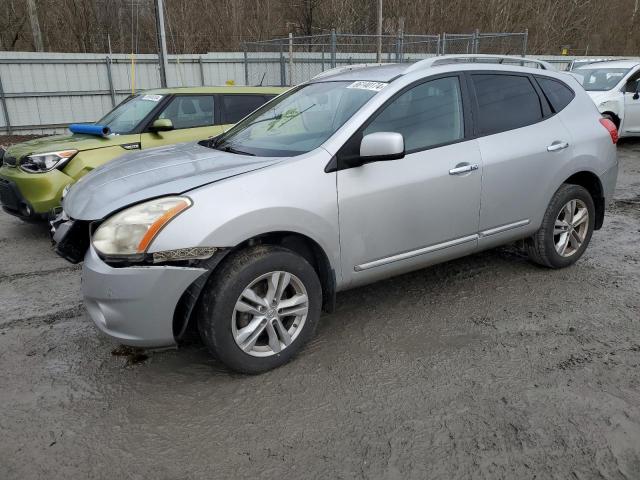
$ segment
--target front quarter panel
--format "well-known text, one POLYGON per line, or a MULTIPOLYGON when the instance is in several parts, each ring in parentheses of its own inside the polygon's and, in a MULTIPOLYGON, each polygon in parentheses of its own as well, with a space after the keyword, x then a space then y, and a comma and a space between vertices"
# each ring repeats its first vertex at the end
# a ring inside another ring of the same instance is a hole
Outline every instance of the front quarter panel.
POLYGON ((261 234, 285 231, 299 233, 312 239, 323 249, 336 273, 337 282, 341 281, 337 198, 335 173, 325 173, 324 168, 331 158, 327 152, 320 148, 311 152, 258 170, 222 180, 186 193, 195 204, 165 227, 151 245, 150 252, 197 246, 232 247, 261 234))
POLYGON ((126 145, 139 143, 140 135, 127 135, 120 138, 122 144, 101 148, 82 151, 75 156, 63 170, 65 174, 72 178, 73 180, 77 180, 90 171, 132 150, 125 149, 122 145, 126 145))
POLYGON ((596 105, 600 113, 610 112, 616 115, 621 119, 624 117, 624 95, 617 89, 605 92, 592 92, 589 96, 596 105))

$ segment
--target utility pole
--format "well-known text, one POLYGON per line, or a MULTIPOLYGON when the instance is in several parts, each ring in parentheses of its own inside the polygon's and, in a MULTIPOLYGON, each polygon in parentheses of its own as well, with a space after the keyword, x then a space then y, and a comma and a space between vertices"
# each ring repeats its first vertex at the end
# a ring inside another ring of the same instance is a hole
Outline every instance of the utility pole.
POLYGON ((383 17, 382 13, 383 5, 383 0, 378 0, 377 17, 377 43, 376 62, 381 64, 382 58, 382 27, 383 17))
POLYGON ((27 0, 27 7, 33 38, 34 46, 36 51, 40 52, 44 51, 43 41, 38 18, 35 0, 27 0))
POLYGON ((161 88, 167 88, 167 75, 168 65, 164 19, 163 0, 155 0, 156 12, 156 24, 157 30, 158 50, 160 74, 160 78, 161 88))

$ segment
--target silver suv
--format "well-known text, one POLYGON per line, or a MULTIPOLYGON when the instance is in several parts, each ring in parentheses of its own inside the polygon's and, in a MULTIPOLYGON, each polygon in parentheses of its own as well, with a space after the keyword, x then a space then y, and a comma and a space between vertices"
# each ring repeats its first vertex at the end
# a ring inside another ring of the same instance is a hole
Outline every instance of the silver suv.
POLYGON ((193 324, 212 353, 234 370, 251 373, 262 372, 286 363, 312 337, 322 310, 333 310, 337 292, 521 239, 533 261, 549 268, 568 267, 582 256, 594 231, 602 226, 605 207, 614 190, 617 174, 615 125, 603 118, 575 78, 548 70, 478 61, 463 63, 440 57, 409 65, 355 66, 326 73, 275 98, 218 138, 194 144, 182 144, 133 153, 93 171, 69 190, 63 204, 68 220, 57 226, 58 253, 75 262, 84 259, 82 288, 87 310, 99 329, 119 342, 141 346, 164 346, 176 344, 193 324))

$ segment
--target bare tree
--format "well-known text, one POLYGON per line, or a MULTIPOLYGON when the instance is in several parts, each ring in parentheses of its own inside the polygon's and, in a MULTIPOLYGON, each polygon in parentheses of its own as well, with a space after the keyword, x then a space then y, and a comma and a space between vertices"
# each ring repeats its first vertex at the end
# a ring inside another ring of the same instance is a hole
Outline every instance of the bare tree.
MULTIPOLYGON (((610 0, 606 3, 592 0, 489 0, 384 0, 383 29, 386 34, 396 33, 401 16, 405 21, 404 31, 417 34, 454 33, 470 33, 476 29, 485 32, 529 31, 529 52, 557 54, 563 46, 569 46, 572 52, 608 55, 638 54, 640 50, 640 0, 610 0)), ((170 53, 203 53, 208 51, 239 50, 244 41, 284 37, 291 31, 297 35, 311 35, 328 32, 334 28, 341 33, 376 34, 376 0, 165 0, 168 46, 170 53)), ((37 7, 39 24, 44 48, 50 51, 85 52, 106 52, 110 38, 113 51, 148 53, 156 50, 154 13, 151 0, 0 0, 0 50, 34 50, 33 30, 28 20, 28 2, 37 7)))

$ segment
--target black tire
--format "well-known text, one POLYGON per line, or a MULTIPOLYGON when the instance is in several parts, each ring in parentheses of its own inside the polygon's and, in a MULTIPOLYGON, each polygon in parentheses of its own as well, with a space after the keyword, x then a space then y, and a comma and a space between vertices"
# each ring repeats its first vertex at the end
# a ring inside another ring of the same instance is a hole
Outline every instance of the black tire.
POLYGON ((595 209, 594 202, 590 194, 584 187, 577 185, 563 184, 555 193, 545 213, 540 229, 525 242, 527 252, 531 261, 549 268, 563 268, 573 264, 582 256, 588 245, 594 230, 595 220, 595 209), (567 257, 561 255, 556 251, 554 237, 555 222, 562 208, 571 200, 580 200, 585 204, 589 216, 586 235, 580 247, 567 257))
POLYGON ((256 374, 281 366, 290 360, 314 334, 321 313, 322 297, 322 288, 315 270, 304 258, 290 250, 281 247, 264 245, 253 247, 231 254, 209 280, 204 290, 196 313, 199 332, 203 341, 213 355, 233 370, 243 373, 256 374), (241 349, 236 342, 232 330, 232 320, 236 303, 244 290, 256 279, 263 275, 274 271, 283 271, 295 275, 305 287, 308 299, 308 311, 305 322, 297 336, 292 342, 278 353, 263 357, 252 356, 241 349))

